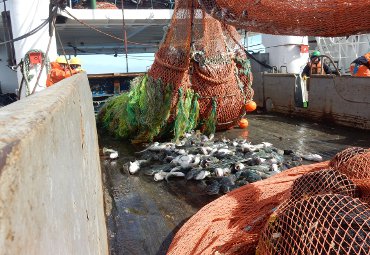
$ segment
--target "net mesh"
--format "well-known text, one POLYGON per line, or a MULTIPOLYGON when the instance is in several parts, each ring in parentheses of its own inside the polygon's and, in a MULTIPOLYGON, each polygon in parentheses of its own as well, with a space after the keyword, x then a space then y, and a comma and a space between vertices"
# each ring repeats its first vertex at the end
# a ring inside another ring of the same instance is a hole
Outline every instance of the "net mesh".
POLYGON ((338 169, 341 165, 345 165, 349 159, 353 157, 354 156, 365 153, 369 150, 361 147, 350 147, 336 154, 332 160, 330 162, 330 166, 335 169, 338 169))
POLYGON ((360 198, 365 202, 370 203, 370 149, 366 148, 358 147, 350 147, 335 155, 335 156, 330 162, 331 167, 346 175, 350 178, 355 182, 359 189, 360 194, 360 198))
POLYGON ((218 252, 222 254, 255 254, 257 244, 258 244, 259 235, 269 217, 276 209, 280 204, 289 199, 291 186, 295 180, 304 174, 328 168, 328 161, 311 165, 305 165, 289 169, 265 180, 249 184, 236 189, 205 206, 186 222, 176 234, 169 249, 168 254, 196 255, 201 254, 214 254, 218 252))
POLYGON ((306 199, 310 196, 322 194, 338 194, 356 197, 356 192, 357 193, 355 184, 345 175, 338 172, 334 170, 323 170, 315 172, 306 174, 299 178, 293 183, 291 193, 290 202, 300 201, 298 200, 306 199))
POLYGON ((250 0, 236 0, 232 1, 218 0, 199 0, 204 9, 215 18, 228 24, 251 31, 269 34, 289 35, 318 36, 330 37, 350 35, 370 32, 370 12, 365 10, 370 10, 370 1, 346 0, 267 0, 260 1, 250 0), (361 17, 359 20, 355 17, 361 17))
POLYGON ((244 104, 253 98, 251 66, 243 47, 239 43, 241 39, 235 28, 221 23, 206 13, 195 0, 187 0, 185 1, 176 1, 173 17, 157 53, 153 64, 145 77, 133 80, 130 92, 114 98, 103 107, 98 116, 98 122, 117 136, 124 138, 132 138, 136 141, 141 142, 149 141, 162 136, 171 136, 177 139, 191 129, 198 128, 208 134, 234 126, 245 112, 244 104), (163 110, 158 114, 154 111, 158 108, 163 110), (134 104, 141 103, 139 108, 134 104), (167 100, 170 96, 170 102, 169 106, 167 100))
POLYGON ((331 161, 292 168, 265 180, 243 186, 214 201, 203 208, 185 223, 175 236, 167 254, 257 254, 311 254, 369 254, 370 244, 370 217, 369 201, 370 191, 369 187, 370 157, 369 149, 359 148, 350 148, 337 154, 331 161))
POLYGON ((295 203, 288 207, 286 207, 280 212, 271 216, 261 234, 257 251, 257 254, 345 254, 368 254, 370 247, 370 208, 359 200, 349 196, 345 196, 337 194, 326 194, 313 196, 295 203))

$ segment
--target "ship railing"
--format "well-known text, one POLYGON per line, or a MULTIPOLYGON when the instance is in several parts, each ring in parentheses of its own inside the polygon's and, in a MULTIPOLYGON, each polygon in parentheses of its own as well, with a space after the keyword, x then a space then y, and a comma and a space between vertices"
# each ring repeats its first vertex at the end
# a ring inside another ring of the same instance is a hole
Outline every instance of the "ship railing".
MULTIPOLYGON (((173 9, 175 5, 175 0, 123 0, 124 8, 127 9, 173 9)), ((68 5, 70 8, 85 9, 90 9, 89 1, 83 0, 68 0, 68 5)), ((120 0, 107 0, 103 1, 98 1, 116 5, 118 9, 121 9, 122 5, 122 1, 120 0)))

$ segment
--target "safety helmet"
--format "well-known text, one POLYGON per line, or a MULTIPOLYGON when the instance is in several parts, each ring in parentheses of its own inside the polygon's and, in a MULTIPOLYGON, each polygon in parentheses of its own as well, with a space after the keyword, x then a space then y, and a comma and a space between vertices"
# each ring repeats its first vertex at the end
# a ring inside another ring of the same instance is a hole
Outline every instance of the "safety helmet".
POLYGON ((76 57, 72 57, 69 62, 71 65, 81 65, 81 60, 80 59, 76 57))
POLYGON ((56 62, 60 64, 67 64, 67 61, 65 57, 63 56, 59 56, 58 58, 57 56, 56 62))
POLYGON ((313 57, 319 57, 321 55, 320 51, 315 50, 311 55, 311 59, 313 57))

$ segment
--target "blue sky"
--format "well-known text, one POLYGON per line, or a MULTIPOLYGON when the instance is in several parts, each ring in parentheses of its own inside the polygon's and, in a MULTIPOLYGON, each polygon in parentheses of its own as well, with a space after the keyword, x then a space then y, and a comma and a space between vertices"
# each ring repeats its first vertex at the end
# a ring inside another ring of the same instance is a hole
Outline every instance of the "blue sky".
MULTIPOLYGON (((114 73, 126 73, 126 60, 125 55, 118 54, 116 58, 112 55, 78 55, 82 62, 82 66, 85 71, 89 74, 114 73)), ((142 54, 128 54, 128 62, 129 72, 142 72, 146 71, 149 66, 153 63, 154 57, 154 53, 146 53, 142 54)))
MULTIPOLYGON (((114 73, 126 73, 126 59, 124 54, 118 54, 116 58, 112 55, 77 55, 82 61, 82 66, 85 71, 89 74, 114 73)), ((128 60, 129 72, 145 72, 150 67, 154 60, 154 53, 144 53, 140 54, 128 54, 128 60)), ((257 45, 248 49, 257 51, 256 52, 265 50, 261 44, 261 35, 256 35, 248 38, 248 45, 250 46, 257 45)), ((244 40, 241 41, 244 43, 244 40)))

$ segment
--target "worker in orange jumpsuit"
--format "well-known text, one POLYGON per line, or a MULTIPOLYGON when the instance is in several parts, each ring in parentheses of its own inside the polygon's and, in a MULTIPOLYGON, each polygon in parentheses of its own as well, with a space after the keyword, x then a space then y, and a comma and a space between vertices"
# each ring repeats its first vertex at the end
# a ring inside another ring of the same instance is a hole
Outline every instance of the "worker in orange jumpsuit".
POLYGON ((75 73, 84 72, 84 71, 81 66, 81 61, 80 59, 76 57, 72 57, 69 62, 71 68, 75 73))
POLYGON ((370 52, 369 52, 364 55, 358 58, 351 63, 350 68, 351 75, 357 77, 370 77, 370 52))
POLYGON ((72 70, 67 62, 66 58, 64 56, 61 56, 57 57, 56 61, 51 63, 52 68, 49 73, 47 78, 46 85, 48 87, 64 79, 65 78, 69 77, 76 73, 76 72, 72 70))

